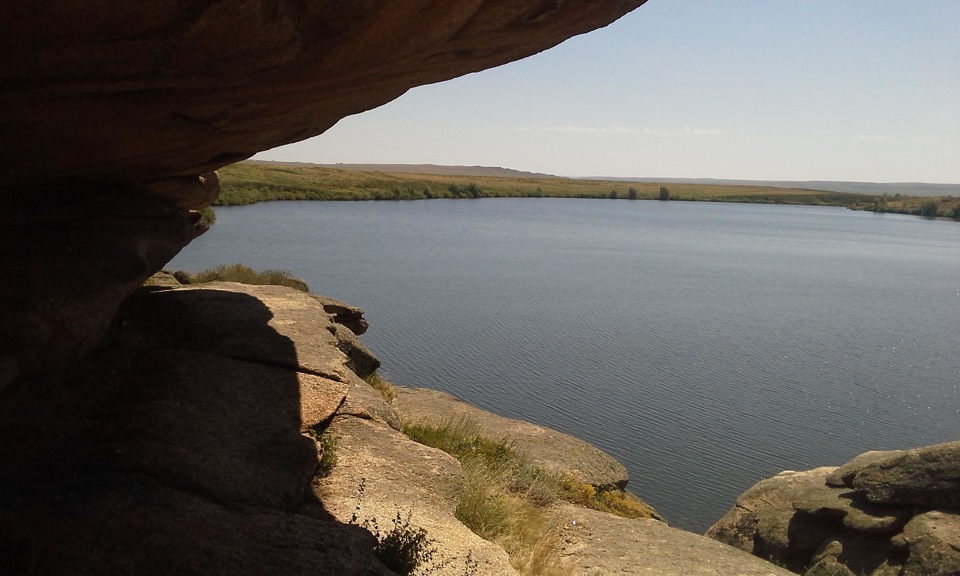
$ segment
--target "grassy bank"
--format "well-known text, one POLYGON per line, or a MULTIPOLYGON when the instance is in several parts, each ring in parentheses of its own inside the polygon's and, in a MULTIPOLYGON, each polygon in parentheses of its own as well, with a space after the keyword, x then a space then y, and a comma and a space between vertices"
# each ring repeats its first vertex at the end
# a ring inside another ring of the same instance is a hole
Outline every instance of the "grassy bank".
POLYGON ((659 518, 653 509, 628 492, 616 489, 600 490, 572 476, 555 474, 536 465, 507 438, 493 439, 483 436, 477 424, 469 419, 449 420, 438 426, 410 423, 403 426, 403 433, 417 442, 443 450, 460 461, 464 474, 464 490, 456 511, 457 518, 478 535, 501 546, 509 555, 513 566, 523 575, 560 576, 571 572, 560 560, 560 531, 555 521, 550 520, 547 507, 556 501, 563 500, 629 518, 659 518))
POLYGON ((762 186, 723 185, 711 184, 630 182, 541 177, 470 176, 414 173, 365 172, 306 165, 302 166, 278 165, 255 162, 243 162, 221 169, 222 191, 216 205, 230 206, 277 200, 412 200, 442 198, 487 198, 530 197, 658 200, 663 199, 688 201, 737 202, 799 205, 839 206, 862 210, 960 218, 960 198, 897 197, 762 186))

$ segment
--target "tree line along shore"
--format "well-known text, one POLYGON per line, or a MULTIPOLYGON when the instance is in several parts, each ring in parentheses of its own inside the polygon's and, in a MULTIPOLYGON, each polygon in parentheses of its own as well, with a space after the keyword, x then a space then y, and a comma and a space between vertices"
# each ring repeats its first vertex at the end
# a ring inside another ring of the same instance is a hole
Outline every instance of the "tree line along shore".
POLYGON ((352 201, 367 200, 416 200, 440 198, 463 199, 519 197, 580 198, 636 200, 732 202, 846 207, 850 209, 960 219, 960 198, 856 193, 762 186, 579 179, 535 176, 531 177, 362 171, 313 165, 284 165, 247 161, 221 168, 221 193, 214 206, 246 205, 266 201, 290 200, 352 201))

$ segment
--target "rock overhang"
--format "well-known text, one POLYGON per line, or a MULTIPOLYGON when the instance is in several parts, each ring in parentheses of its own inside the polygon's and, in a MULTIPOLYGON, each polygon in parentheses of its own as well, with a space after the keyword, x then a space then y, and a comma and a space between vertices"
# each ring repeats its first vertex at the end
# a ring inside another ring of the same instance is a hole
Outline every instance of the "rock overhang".
POLYGON ((403 0, 393 2, 281 0, 162 0, 154 2, 55 0, 43 3, 13 3, 0 14, 0 200, 0 283, 6 287, 0 297, 0 390, 16 378, 40 373, 79 359, 95 346, 122 300, 205 229, 187 212, 210 205, 220 189, 214 170, 270 148, 319 135, 342 118, 389 102, 415 86, 438 82, 536 54, 568 38, 604 26, 643 4, 645 0, 403 0), (122 270, 108 263, 126 262, 122 270))
POLYGON ((62 181, 145 183, 180 177, 196 177, 266 149, 318 135, 344 117, 382 105, 415 86, 441 81, 529 56, 576 35, 607 25, 646 0, 429 0, 326 2, 291 0, 166 1, 137 4, 59 0, 38 8, 29 2, 8 6, 0 19, 4 33, 0 42, 0 119, 6 136, 0 144, 0 170, 5 176, 0 195, 23 193, 23 187, 62 181))

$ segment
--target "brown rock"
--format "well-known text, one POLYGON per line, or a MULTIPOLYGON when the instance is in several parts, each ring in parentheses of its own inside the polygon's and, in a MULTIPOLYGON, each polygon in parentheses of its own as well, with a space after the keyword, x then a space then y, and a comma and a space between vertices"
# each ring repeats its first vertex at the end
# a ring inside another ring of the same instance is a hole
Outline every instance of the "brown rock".
POLYGON ((624 573, 655 576, 790 576, 790 572, 732 547, 699 535, 669 527, 663 522, 643 519, 631 520, 561 502, 550 509, 550 515, 561 527, 561 553, 574 576, 604 576, 624 573))
POLYGON ((330 476, 319 480, 315 489, 326 510, 342 522, 368 526, 383 533, 393 529, 393 522, 399 515, 401 522, 409 521, 411 530, 425 529, 434 555, 429 570, 438 576, 459 576, 468 572, 467 563, 472 560, 477 563, 476 574, 495 576, 516 576, 503 549, 480 538, 455 518, 454 513, 462 492, 463 476, 458 461, 441 451, 418 444, 380 422, 348 416, 337 416, 326 432, 337 439, 337 464, 330 476))
POLYGON ((344 325, 340 324, 337 316, 333 316, 334 324, 330 325, 329 329, 336 339, 337 347, 347 357, 346 366, 357 376, 364 378, 374 373, 381 365, 380 360, 366 348, 354 332, 344 325))
POLYGON ((347 415, 370 420, 378 420, 386 424, 395 430, 401 430, 401 422, 398 414, 393 406, 383 399, 380 393, 358 377, 354 376, 347 379, 348 396, 337 413, 341 415, 347 415))
POLYGON ((137 6, 92 6, 80 0, 60 0, 40 6, 30 2, 7 6, 0 17, 0 204, 0 253, 5 271, 0 277, 0 388, 15 380, 69 364, 89 352, 103 336, 120 302, 200 232, 194 211, 209 205, 219 193, 218 169, 261 151, 321 134, 342 118, 390 102, 411 88, 503 64, 547 49, 574 35, 602 27, 642 4, 645 0, 511 0, 406 0, 390 2, 299 2, 291 0, 236 0, 231 2, 167 0, 137 6), (162 199, 167 212, 158 217, 151 199, 162 199))
POLYGON ((861 454, 839 467, 827 477, 827 484, 834 487, 852 487, 852 480, 856 473, 865 467, 876 463, 886 461, 903 453, 897 449, 896 451, 869 451, 861 454))
POLYGON ((166 345, 234 358, 264 363, 318 375, 344 383, 348 370, 344 354, 339 349, 331 318, 317 301, 308 294, 281 286, 255 286, 226 282, 216 282, 138 294, 121 313, 122 337, 128 340, 146 339, 166 345), (142 336, 141 332, 149 332, 151 336, 142 336), (259 305, 247 305, 252 301, 259 305))
MULTIPOLYGON (((333 520, 309 490, 317 461, 316 443, 301 433, 305 428, 328 422, 344 401, 349 385, 298 370, 299 346, 320 346, 281 336, 269 322, 307 318, 288 311, 297 300, 295 290, 288 301, 281 292, 231 286, 219 291, 145 289, 124 305, 123 320, 114 325, 103 346, 73 369, 28 382, 18 381, 0 397, 0 495, 0 568, 6 573, 55 574, 189 574, 204 575, 341 574, 388 575, 371 551, 374 541, 367 531, 333 520), (253 361, 167 345, 167 338, 180 319, 197 334, 216 334, 223 342, 205 344, 210 350, 242 339, 228 329, 248 330, 265 351, 253 361), (205 331, 198 319, 220 324, 205 331), (206 305, 224 315, 204 315, 206 305)), ((316 350, 304 355, 310 365, 321 365, 319 358, 346 360, 323 325, 331 320, 323 311, 308 318, 322 323, 314 329, 327 336, 328 354, 316 350)), ((282 326, 309 341, 315 332, 289 322, 282 326)))
POLYGON ((364 334, 368 327, 368 323, 363 314, 363 310, 359 308, 332 298, 320 295, 311 295, 321 303, 325 311, 333 316, 335 322, 343 325, 358 336, 364 334))
POLYGON ((805 489, 796 491, 793 495, 793 506, 796 511, 814 516, 833 517, 841 518, 844 526, 859 532, 868 533, 892 533, 898 531, 912 515, 912 509, 908 507, 879 505, 865 501, 853 490, 831 487, 827 484, 823 486, 815 484, 805 489))
POLYGON ((94 9, 80 0, 64 0, 39 8, 29 2, 5 8, 0 48, 0 123, 5 129, 0 145, 0 171, 5 177, 0 195, 25 193, 39 183, 57 181, 147 183, 155 190, 179 189, 169 195, 190 208, 202 204, 206 184, 194 179, 219 167, 249 157, 255 152, 318 135, 342 118, 384 104, 417 85, 432 83, 513 61, 554 46, 569 37, 601 27, 642 4, 644 0, 572 1, 516 0, 407 0, 390 2, 306 3, 288 1, 244 0, 229 3, 174 0, 140 5, 135 9, 94 9))
POLYGON ((850 473, 852 487, 872 502, 889 504, 914 505, 929 508, 941 508, 960 509, 960 441, 912 449, 863 466, 850 473))
POLYGON ((126 196, 124 190, 70 190, 76 197, 54 208, 26 198, 14 204, 0 204, 0 330, 0 365, 7 367, 0 372, 0 385, 74 362, 92 350, 104 335, 121 302, 182 248, 203 230, 187 211, 170 206, 167 202, 144 196, 126 196), (103 198, 91 199, 101 193, 103 198))
POLYGON ((931 511, 916 516, 904 527, 903 538, 909 547, 909 555, 904 565, 903 576, 927 576, 956 575, 960 574, 960 514, 955 512, 931 511))
POLYGON ((706 532, 706 536, 739 548, 762 558, 771 559, 796 571, 807 566, 812 555, 823 542, 841 529, 841 514, 834 510, 838 495, 825 485, 825 477, 836 468, 823 467, 803 472, 787 471, 759 482, 738 498, 736 506, 706 532), (798 513, 796 508, 802 494, 821 491, 829 491, 826 499, 830 504, 824 507, 822 498, 817 498, 820 503, 809 506, 816 514, 798 513))
POLYGON ((846 532, 825 541, 811 560, 811 569, 815 575, 817 566, 827 567, 831 570, 830 574, 874 575, 878 570, 890 568, 889 563, 891 548, 887 537, 846 532))
POLYGON ((736 507, 710 529, 707 535, 762 557, 772 558, 794 570, 815 574, 891 576, 960 574, 960 522, 954 510, 958 496, 960 441, 908 450, 864 453, 837 469, 819 469, 801 473, 788 472, 758 483, 739 498, 736 507))

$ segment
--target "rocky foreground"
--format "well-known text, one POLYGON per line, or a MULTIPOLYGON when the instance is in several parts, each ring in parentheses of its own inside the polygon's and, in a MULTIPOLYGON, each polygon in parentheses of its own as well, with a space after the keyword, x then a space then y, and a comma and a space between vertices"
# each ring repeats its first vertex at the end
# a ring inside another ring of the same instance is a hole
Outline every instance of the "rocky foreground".
MULTIPOLYGON (((380 366, 356 336, 367 328, 361 310, 285 287, 215 283, 206 285, 143 288, 125 302, 103 345, 83 362, 55 375, 14 383, 0 395, 0 574, 317 574, 391 574, 375 551, 377 526, 381 537, 398 515, 414 530, 425 530, 435 554, 417 573, 452 575, 517 575, 505 550, 477 536, 453 516, 465 484, 461 465, 447 453, 415 443, 399 431, 402 423, 438 424, 449 418, 468 418, 490 437, 506 437, 540 467, 600 489, 626 486, 627 471, 609 455, 572 436, 525 422, 503 418, 433 390, 398 388, 390 403, 362 379, 380 366), (336 439, 336 463, 330 470, 322 469, 323 437, 336 439)), ((568 574, 587 576, 626 573, 668 575, 786 575, 784 567, 812 575, 920 576, 960 574, 960 442, 908 451, 866 454, 841 467, 784 473, 759 483, 705 537, 670 527, 657 519, 630 520, 562 501, 549 506, 546 514, 560 538, 556 553, 568 574)))
MULTIPOLYGON (((464 482, 459 462, 443 452, 415 443, 396 430, 403 418, 428 418, 431 410, 470 412, 486 425, 509 431, 532 450, 544 438, 538 461, 600 486, 627 483, 623 467, 595 448, 559 432, 497 417, 430 390, 400 390, 393 406, 361 379, 379 364, 354 335, 366 327, 357 309, 288 288, 221 283, 177 288, 145 287, 124 303, 103 345, 83 362, 57 374, 11 385, 0 396, 0 571, 4 574, 222 574, 231 576, 289 574, 390 574, 373 551, 377 540, 362 526, 374 518, 386 529, 399 512, 416 529, 424 528, 436 551, 429 567, 431 574, 517 574, 503 549, 474 535, 453 516, 464 482), (327 477, 318 476, 318 431, 336 438, 337 463, 327 477)), ((628 520, 566 503, 549 510, 563 539, 561 554, 570 574, 781 575, 789 572, 727 545, 650 520, 628 520)))

